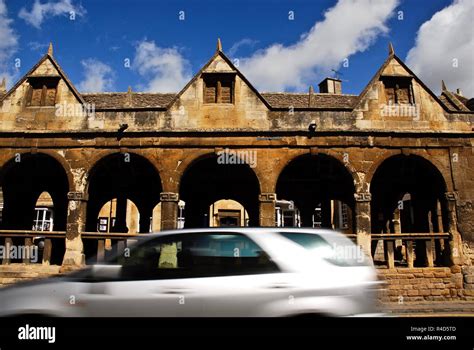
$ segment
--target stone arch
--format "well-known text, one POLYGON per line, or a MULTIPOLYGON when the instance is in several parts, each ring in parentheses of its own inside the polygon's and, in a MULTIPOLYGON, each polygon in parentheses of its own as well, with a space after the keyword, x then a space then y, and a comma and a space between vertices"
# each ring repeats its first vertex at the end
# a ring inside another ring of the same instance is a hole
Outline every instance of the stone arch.
POLYGON ((57 152, 52 150, 39 150, 35 152, 31 152, 31 150, 24 151, 11 151, 5 155, 5 160, 3 164, 0 164, 0 173, 4 167, 8 166, 15 162, 16 155, 20 155, 21 158, 26 155, 43 154, 55 159, 62 167, 64 171, 67 178, 69 191, 74 191, 75 186, 74 183, 74 178, 70 164, 67 159, 57 152))
POLYGON ((356 186, 354 176, 355 172, 351 173, 347 167, 338 159, 327 153, 319 153, 315 154, 305 153, 291 159, 279 174, 276 187, 277 200, 293 201, 300 214, 301 226, 330 227, 338 228, 335 224, 336 217, 335 210, 345 213, 350 217, 348 225, 345 229, 349 234, 355 230, 355 216, 353 215, 355 207, 354 194, 356 186), (351 212, 347 213, 348 209, 348 205, 351 212), (318 216, 322 217, 319 221, 318 216))
MULTIPOLYGON (((386 230, 394 231, 392 224, 394 212, 400 209, 399 204, 408 193, 414 204, 416 211, 411 227, 406 224, 404 231, 428 232, 430 222, 427 221, 427 212, 436 213, 438 209, 438 200, 444 209, 442 214, 446 224, 447 216, 445 198, 444 194, 447 190, 446 180, 438 167, 425 157, 415 154, 396 154, 386 158, 379 165, 371 178, 372 208, 372 224, 375 231, 386 230)), ((436 232, 445 232, 446 227, 436 227, 437 223, 433 222, 436 232)))
MULTIPOLYGON (((179 174, 178 191, 180 190, 182 179, 185 174, 195 165, 200 162, 200 161, 217 157, 216 152, 212 151, 213 152, 207 151, 195 152, 198 154, 193 154, 186 157, 186 161, 182 165, 181 170, 179 174)), ((260 179, 257 172, 253 169, 249 167, 249 169, 253 172, 256 177, 258 181, 259 190, 261 193, 261 186, 260 179)))
POLYGON ((186 203, 185 216, 185 227, 200 227, 205 226, 208 219, 206 216, 209 210, 209 205, 219 199, 233 199, 243 204, 245 208, 249 213, 250 223, 251 226, 258 226, 259 218, 259 204, 258 197, 260 193, 260 185, 258 177, 254 170, 248 164, 218 164, 218 154, 211 152, 205 152, 191 159, 187 163, 179 184, 179 197, 186 203))
POLYGON ((67 194, 71 186, 71 177, 68 177, 68 172, 64 167, 65 161, 58 161, 58 157, 54 157, 47 152, 38 152, 34 153, 28 152, 21 153, 15 151, 12 158, 1 167, 0 172, 0 185, 2 188, 4 196, 4 206, 2 227, 12 229, 22 229, 31 230, 33 223, 36 202, 41 193, 48 192, 52 198, 56 213, 55 226, 55 230, 66 230, 67 202, 67 194), (16 152, 21 156, 15 159, 16 152))
MULTIPOLYGON (((312 154, 315 155, 322 154, 333 158, 339 162, 339 163, 345 167, 352 177, 355 187, 362 182, 362 181, 357 170, 351 162, 343 162, 343 156, 344 152, 338 152, 332 151, 328 149, 318 149, 316 153, 312 154)), ((310 154, 311 155, 312 153, 305 149, 295 155, 288 157, 284 161, 280 163, 278 168, 273 170, 278 173, 277 180, 283 170, 293 161, 299 157, 310 154)), ((346 152, 349 154, 351 152, 346 152)))
POLYGON ((148 232, 149 226, 149 222, 154 206, 159 202, 162 189, 162 179, 156 167, 148 158, 141 154, 134 152, 108 152, 108 154, 97 161, 88 173, 87 190, 89 197, 87 209, 86 231, 95 231, 97 214, 104 203, 113 198, 119 198, 120 202, 116 221, 124 225, 117 224, 114 232, 126 232, 124 205, 126 206, 126 199, 132 200, 137 207, 141 209, 140 216, 140 232, 148 232))
MULTIPOLYGON (((93 172, 97 165, 103 160, 112 155, 119 154, 123 154, 127 153, 131 155, 135 155, 147 160, 153 167, 158 174, 160 174, 160 170, 157 166, 153 159, 147 154, 136 150, 128 150, 108 149, 97 152, 90 156, 90 159, 88 163, 88 167, 86 170, 86 183, 85 192, 89 191, 90 178, 93 172)), ((163 181, 160 176, 161 186, 164 186, 163 181)))
POLYGON ((381 155, 377 157, 367 172, 366 177, 366 183, 370 184, 377 170, 383 162, 392 157, 398 155, 405 155, 407 156, 412 155, 417 156, 424 159, 435 167, 443 178, 447 191, 453 191, 452 185, 451 176, 448 172, 447 174, 441 163, 433 157, 430 157, 423 152, 419 150, 410 150, 407 152, 403 152, 399 150, 386 150, 381 155))

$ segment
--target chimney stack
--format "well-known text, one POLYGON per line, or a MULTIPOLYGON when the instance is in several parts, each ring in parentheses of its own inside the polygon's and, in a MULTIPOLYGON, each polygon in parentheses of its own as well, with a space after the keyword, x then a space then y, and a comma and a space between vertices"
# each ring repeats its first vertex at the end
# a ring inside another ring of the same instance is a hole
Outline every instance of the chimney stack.
POLYGON ((320 93, 338 94, 342 94, 342 82, 340 79, 332 78, 327 77, 329 78, 325 78, 322 82, 318 84, 320 93))
POLYGON ((313 99, 314 89, 312 85, 309 86, 308 103, 308 107, 311 107, 313 103, 313 99))
POLYGON ((461 95, 459 96, 463 96, 463 94, 460 88, 457 88, 456 90, 456 94, 461 95))

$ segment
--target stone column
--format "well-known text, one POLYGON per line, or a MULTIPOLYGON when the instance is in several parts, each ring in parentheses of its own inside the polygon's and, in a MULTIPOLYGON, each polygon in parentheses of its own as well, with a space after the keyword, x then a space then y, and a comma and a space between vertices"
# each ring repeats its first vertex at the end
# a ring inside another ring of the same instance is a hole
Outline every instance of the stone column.
POLYGON ((172 192, 160 192, 161 212, 161 230, 177 229, 178 206, 179 198, 179 194, 172 192))
POLYGON ((370 205, 371 197, 371 193, 367 192, 358 192, 354 194, 355 200, 355 211, 356 227, 357 243, 370 258, 371 255, 371 209, 370 205))
POLYGON ((112 225, 110 232, 119 233, 128 233, 129 229, 127 226, 127 199, 126 195, 122 194, 121 194, 117 196, 117 197, 115 213, 115 223, 113 227, 112 225))
POLYGON ((259 225, 263 227, 267 226, 268 227, 275 227, 275 211, 276 197, 276 193, 261 193, 259 196, 259 225))
POLYGON ((448 223, 449 227, 448 231, 450 235, 449 246, 451 261, 452 265, 461 265, 464 263, 463 254, 463 249, 461 236, 457 229, 457 222, 456 207, 458 196, 458 192, 446 192, 445 197, 447 201, 448 213, 448 223))
POLYGON ((68 206, 66 232, 66 249, 62 264, 62 269, 72 269, 85 265, 85 258, 81 233, 85 231, 87 202, 87 194, 83 192, 68 192, 68 206))

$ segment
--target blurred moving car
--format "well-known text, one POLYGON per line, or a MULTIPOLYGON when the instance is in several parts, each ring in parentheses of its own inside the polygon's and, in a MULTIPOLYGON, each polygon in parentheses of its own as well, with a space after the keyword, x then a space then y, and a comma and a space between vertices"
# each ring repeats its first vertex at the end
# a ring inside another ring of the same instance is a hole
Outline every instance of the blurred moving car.
POLYGON ((69 275, 29 282, 0 290, 0 316, 12 316, 37 314, 46 316, 135 317, 269 317, 308 315, 333 316, 377 316, 376 293, 380 286, 372 261, 364 255, 358 246, 342 234, 333 231, 316 229, 291 229, 277 228, 238 228, 190 229, 147 234, 140 237, 134 246, 126 249, 104 263, 90 266, 69 275))

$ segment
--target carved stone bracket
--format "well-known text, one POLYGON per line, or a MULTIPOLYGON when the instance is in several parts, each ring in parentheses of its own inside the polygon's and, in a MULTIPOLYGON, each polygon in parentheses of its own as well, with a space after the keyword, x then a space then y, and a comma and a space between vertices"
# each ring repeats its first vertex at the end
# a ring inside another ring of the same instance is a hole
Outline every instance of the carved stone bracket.
POLYGON ((445 196, 446 200, 451 201, 456 201, 459 199, 459 195, 458 192, 454 191, 452 192, 445 192, 445 196))
POLYGON ((358 193, 354 193, 354 197, 356 202, 370 202, 371 200, 371 193, 367 192, 356 192, 358 193))
POLYGON ((161 192, 160 195, 160 201, 163 202, 178 202, 179 200, 179 195, 178 193, 170 192, 161 192))
POLYGON ((276 201, 276 193, 261 193, 259 196, 259 201, 262 202, 272 202, 276 201))
POLYGON ((68 200, 73 201, 87 201, 88 199, 88 194, 84 192, 75 191, 71 191, 67 193, 67 196, 68 200))

